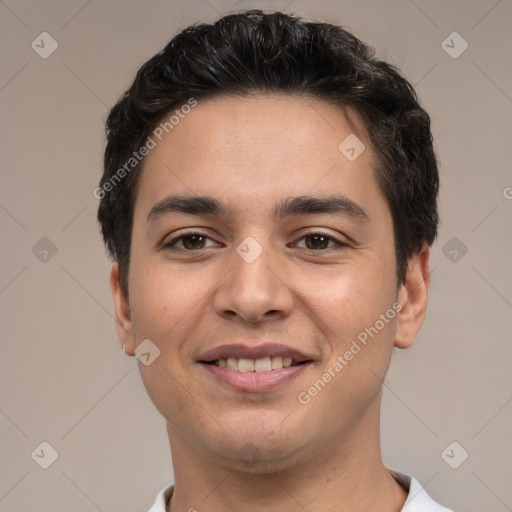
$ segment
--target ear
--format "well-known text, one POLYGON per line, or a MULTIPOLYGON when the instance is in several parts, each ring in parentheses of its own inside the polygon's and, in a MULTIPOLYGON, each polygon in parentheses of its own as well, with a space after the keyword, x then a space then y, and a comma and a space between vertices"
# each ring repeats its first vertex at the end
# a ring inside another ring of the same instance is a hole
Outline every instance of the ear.
POLYGON ((129 304, 122 289, 120 281, 118 263, 114 262, 112 265, 110 276, 110 285, 114 303, 116 327, 119 342, 127 355, 134 355, 135 346, 134 342, 130 309, 129 304))
POLYGON ((425 243, 420 253, 413 256, 408 263, 408 268, 405 281, 401 286, 398 295, 398 301, 402 307, 397 317, 397 326, 395 336, 395 347, 402 349, 409 348, 412 344, 422 325, 426 315, 428 296, 428 289, 431 281, 429 265, 430 253, 429 245, 425 243))

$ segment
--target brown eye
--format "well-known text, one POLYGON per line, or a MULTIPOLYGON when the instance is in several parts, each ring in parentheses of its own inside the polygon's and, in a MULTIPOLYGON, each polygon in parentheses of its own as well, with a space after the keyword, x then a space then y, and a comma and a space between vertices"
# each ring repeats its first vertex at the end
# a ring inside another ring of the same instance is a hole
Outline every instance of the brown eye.
POLYGON ((190 235, 182 237, 183 242, 183 246, 187 249, 193 250, 194 249, 203 248, 205 240, 205 239, 206 238, 201 235, 197 234, 193 235, 190 235))
POLYGON ((162 249, 171 250, 177 250, 194 251, 202 249, 206 247, 212 247, 205 245, 207 240, 211 240, 210 238, 200 233, 189 233, 187 234, 183 234, 176 237, 171 240, 164 245, 162 249))
POLYGON ((305 240, 305 244, 301 247, 313 251, 322 251, 330 249, 336 248, 340 249, 348 246, 348 244, 340 241, 329 235, 319 232, 317 233, 312 233, 302 236, 300 240, 305 240), (328 245, 331 243, 333 245, 328 245))
POLYGON ((323 235, 317 234, 319 235, 309 235, 305 237, 304 237, 307 242, 308 240, 312 243, 308 244, 306 241, 306 246, 309 249, 326 249, 330 240, 329 238, 323 235))

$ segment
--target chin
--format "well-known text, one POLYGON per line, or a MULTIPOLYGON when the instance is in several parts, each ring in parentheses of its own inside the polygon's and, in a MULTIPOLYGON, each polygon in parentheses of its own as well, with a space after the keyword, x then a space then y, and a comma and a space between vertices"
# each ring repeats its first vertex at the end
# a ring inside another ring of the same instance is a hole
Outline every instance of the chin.
POLYGON ((279 450, 274 449, 270 450, 263 444, 258 444, 248 441, 240 447, 237 451, 232 451, 226 458, 226 453, 220 454, 223 463, 228 469, 254 475, 262 475, 283 472, 293 467, 303 460, 304 456, 301 449, 297 447, 285 446, 281 445, 279 450))
POLYGON ((218 443, 211 444, 212 439, 209 440, 210 444, 209 450, 214 459, 228 469, 255 474, 267 474, 285 471, 307 458, 309 452, 314 453, 314 449, 308 450, 306 446, 314 444, 312 439, 309 443, 297 436, 298 427, 294 436, 291 430, 272 432, 272 429, 257 432, 253 429, 249 431, 241 432, 226 439, 225 435, 218 438, 218 443))

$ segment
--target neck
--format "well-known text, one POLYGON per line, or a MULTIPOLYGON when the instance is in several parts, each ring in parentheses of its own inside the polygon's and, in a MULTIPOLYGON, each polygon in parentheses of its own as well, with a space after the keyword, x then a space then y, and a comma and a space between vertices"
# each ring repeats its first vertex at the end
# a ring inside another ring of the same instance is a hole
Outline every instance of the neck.
POLYGON ((172 454, 175 478, 174 492, 167 512, 175 512, 183 510, 208 510, 214 512, 226 512, 234 510, 249 512, 265 510, 269 512, 297 512, 305 510, 313 512, 344 512, 361 511, 397 512, 401 509, 408 495, 394 479, 385 467, 381 457, 379 435, 379 407, 368 413, 363 424, 352 430, 351 436, 329 440, 303 456, 298 462, 260 472, 236 469, 198 453, 168 426, 168 431, 172 454))

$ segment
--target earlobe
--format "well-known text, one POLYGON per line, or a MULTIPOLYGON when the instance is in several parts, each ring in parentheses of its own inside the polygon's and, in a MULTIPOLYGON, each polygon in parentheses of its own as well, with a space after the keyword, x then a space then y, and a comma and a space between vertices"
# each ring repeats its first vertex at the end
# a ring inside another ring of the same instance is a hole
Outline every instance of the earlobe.
POLYGON ((110 286, 114 304, 116 325, 116 329, 119 342, 125 354, 130 355, 134 355, 135 344, 134 343, 130 308, 122 288, 120 281, 118 262, 113 262, 110 275, 110 286))
POLYGON ((409 348, 412 344, 420 329, 425 319, 428 299, 428 290, 430 283, 430 272, 429 267, 430 249, 428 245, 424 244, 422 250, 410 259, 408 265, 408 269, 405 281, 401 286, 399 291, 398 298, 401 308, 397 318, 397 326, 395 336, 395 347, 402 349, 409 348))

